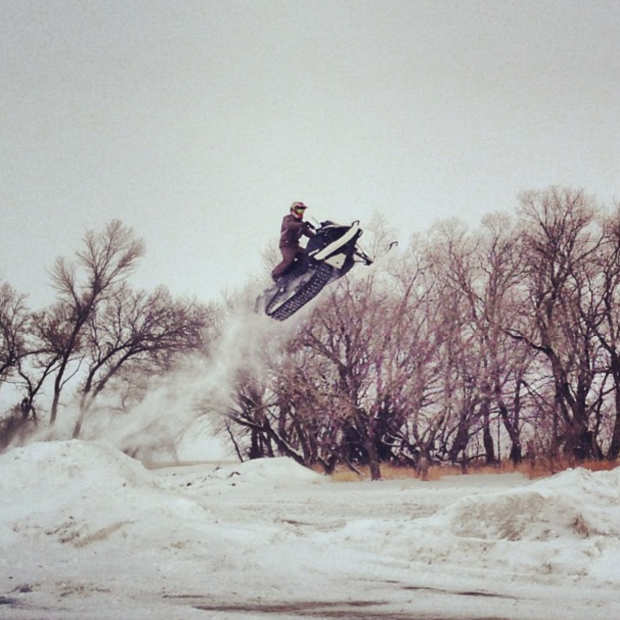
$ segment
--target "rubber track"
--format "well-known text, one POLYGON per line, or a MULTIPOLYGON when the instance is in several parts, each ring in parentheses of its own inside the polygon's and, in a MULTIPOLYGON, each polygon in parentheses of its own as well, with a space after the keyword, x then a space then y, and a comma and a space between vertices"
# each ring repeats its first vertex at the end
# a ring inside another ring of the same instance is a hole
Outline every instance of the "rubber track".
POLYGON ((330 280, 332 273, 332 267, 323 263, 317 270, 314 275, 300 291, 271 314, 268 315, 274 319, 280 321, 286 320, 310 301, 321 291, 330 280))

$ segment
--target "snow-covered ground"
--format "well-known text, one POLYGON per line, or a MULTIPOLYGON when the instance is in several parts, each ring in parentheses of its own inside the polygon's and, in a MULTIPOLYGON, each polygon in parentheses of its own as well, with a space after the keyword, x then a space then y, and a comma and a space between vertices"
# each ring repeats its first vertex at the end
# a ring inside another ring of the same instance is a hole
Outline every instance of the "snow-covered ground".
POLYGON ((0 618, 14 620, 122 620, 353 619, 424 619, 489 618, 589 620, 620 618, 620 469, 600 474, 576 469, 535 483, 517 475, 451 476, 436 482, 402 481, 335 483, 286 459, 177 467, 150 471, 112 447, 78 441, 56 441, 16 448, 0 457, 0 618))

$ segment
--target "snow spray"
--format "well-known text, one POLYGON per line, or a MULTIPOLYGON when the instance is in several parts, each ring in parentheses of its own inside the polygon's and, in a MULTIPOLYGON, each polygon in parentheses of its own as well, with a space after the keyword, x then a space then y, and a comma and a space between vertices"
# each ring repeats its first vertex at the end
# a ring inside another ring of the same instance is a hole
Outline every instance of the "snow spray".
POLYGON ((237 379, 241 372, 260 377, 265 371, 265 346, 268 341, 270 350, 282 350, 292 331, 293 323, 286 327, 243 307, 230 312, 219 336, 211 344, 210 354, 202 358, 195 356, 185 358, 175 371, 159 378, 141 402, 126 413, 106 416, 94 412, 84 427, 83 438, 105 441, 135 457, 152 462, 163 461, 194 461, 233 457, 234 453, 217 434, 221 432, 223 416, 232 403, 237 379))

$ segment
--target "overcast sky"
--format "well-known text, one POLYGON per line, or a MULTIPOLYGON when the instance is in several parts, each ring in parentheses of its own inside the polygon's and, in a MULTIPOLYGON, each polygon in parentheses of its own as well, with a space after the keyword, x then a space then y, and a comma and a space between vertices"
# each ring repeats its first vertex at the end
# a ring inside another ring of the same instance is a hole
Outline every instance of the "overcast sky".
POLYGON ((280 221, 293 200, 304 200, 313 218, 368 221, 376 211, 400 228, 403 240, 440 219, 457 216, 475 225, 485 212, 514 209, 519 191, 558 185, 583 188, 605 202, 620 197, 620 3, 605 0, 0 0, 0 269, 3 279, 27 295, 34 310, 52 300, 47 273, 56 256, 75 253, 87 228, 99 230, 112 219, 120 219, 144 239, 148 252, 132 282, 138 287, 168 286, 174 294, 216 301, 225 287, 238 288, 261 271, 261 252, 277 239, 280 221))

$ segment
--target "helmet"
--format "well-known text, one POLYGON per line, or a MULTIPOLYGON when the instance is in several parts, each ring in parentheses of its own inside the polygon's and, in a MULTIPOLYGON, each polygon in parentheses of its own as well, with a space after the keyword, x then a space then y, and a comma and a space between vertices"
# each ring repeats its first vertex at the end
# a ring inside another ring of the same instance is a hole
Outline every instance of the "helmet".
POLYGON ((307 207, 303 202, 298 201, 294 202, 293 202, 290 208, 291 212, 297 217, 301 219, 302 217, 303 219, 304 212, 307 207))

